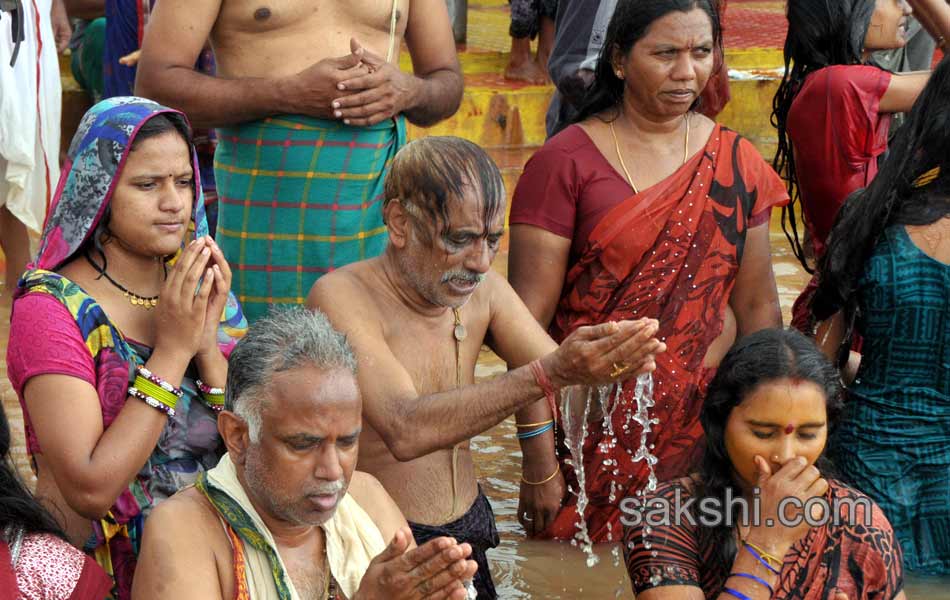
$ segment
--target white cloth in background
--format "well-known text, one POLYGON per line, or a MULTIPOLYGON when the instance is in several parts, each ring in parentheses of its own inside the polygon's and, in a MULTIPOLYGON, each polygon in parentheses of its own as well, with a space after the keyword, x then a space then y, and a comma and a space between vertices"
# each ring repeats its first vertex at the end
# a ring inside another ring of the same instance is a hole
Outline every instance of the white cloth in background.
POLYGON ((39 231, 43 225, 48 201, 58 183, 59 175, 60 122, 62 97, 59 65, 50 16, 52 0, 23 0, 25 39, 21 42, 16 64, 11 68, 10 63, 14 47, 10 13, 0 13, 0 206, 6 205, 11 213, 32 230, 39 231))

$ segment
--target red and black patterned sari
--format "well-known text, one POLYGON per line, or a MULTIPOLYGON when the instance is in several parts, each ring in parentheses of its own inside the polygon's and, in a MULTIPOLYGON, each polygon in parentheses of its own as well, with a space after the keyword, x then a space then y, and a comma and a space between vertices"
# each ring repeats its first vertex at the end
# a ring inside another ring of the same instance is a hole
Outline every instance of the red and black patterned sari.
MULTIPOLYGON (((845 593, 851 600, 891 600, 904 588, 902 550, 892 528, 880 507, 863 494, 835 480, 829 480, 829 488, 824 497, 828 506, 837 508, 838 518, 811 529, 786 552, 772 600, 835 600, 837 593, 845 593)), ((644 536, 645 523, 624 529, 624 555, 633 590, 638 595, 647 590, 667 586, 690 586, 702 588, 706 598, 717 598, 731 571, 719 567, 713 555, 716 549, 700 542, 699 519, 692 523, 685 520, 679 523, 655 525, 644 536), (645 538, 651 543, 648 549, 644 543, 645 538)), ((693 481, 686 478, 664 483, 645 501, 647 506, 661 499, 670 507, 700 500, 692 495, 693 481)))
MULTIPOLYGON (((788 201, 783 183, 752 145, 732 131, 716 125, 704 149, 666 179, 612 207, 592 231, 582 257, 569 269, 551 332, 559 342, 577 327, 621 319, 656 318, 660 324, 659 336, 667 345, 667 351, 658 356, 654 382, 655 406, 650 415, 660 420, 648 438, 659 461, 656 474, 662 480, 686 474, 703 434, 698 419, 704 391, 713 373, 702 365, 707 349, 722 331, 724 314, 741 260, 748 228, 768 222, 771 207, 788 201)), ((613 431, 618 433, 615 446, 601 445, 607 439, 599 421, 593 422, 583 448, 587 492, 590 502, 585 513, 589 534, 595 543, 619 540, 619 502, 644 487, 647 477, 646 463, 632 461, 640 442, 640 426, 629 420, 628 413, 637 409, 630 380, 613 415, 613 431)), ((572 495, 543 536, 570 540, 577 530, 576 496, 572 495)), ((559 440, 558 451, 566 481, 576 489, 576 475, 559 440)))

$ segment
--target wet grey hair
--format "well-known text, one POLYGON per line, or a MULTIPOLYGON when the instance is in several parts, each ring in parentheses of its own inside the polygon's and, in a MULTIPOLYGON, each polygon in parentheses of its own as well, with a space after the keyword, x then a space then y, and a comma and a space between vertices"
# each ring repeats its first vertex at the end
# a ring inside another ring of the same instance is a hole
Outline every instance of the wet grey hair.
POLYGON ((255 443, 259 441, 262 422, 262 412, 272 378, 275 373, 310 365, 326 371, 341 369, 356 374, 356 361, 351 348, 343 334, 335 330, 324 313, 300 307, 284 308, 272 307, 266 315, 254 322, 244 337, 236 344, 229 358, 227 382, 225 393, 225 408, 245 420, 248 425, 250 440, 255 443))
POLYGON ((449 203, 463 200, 465 187, 475 188, 481 206, 483 220, 487 227, 499 213, 504 213, 507 199, 503 180, 499 169, 484 149, 468 140, 452 136, 428 136, 410 142, 397 152, 391 163, 384 185, 384 206, 398 199, 416 221, 435 224, 437 235, 449 227, 449 203))

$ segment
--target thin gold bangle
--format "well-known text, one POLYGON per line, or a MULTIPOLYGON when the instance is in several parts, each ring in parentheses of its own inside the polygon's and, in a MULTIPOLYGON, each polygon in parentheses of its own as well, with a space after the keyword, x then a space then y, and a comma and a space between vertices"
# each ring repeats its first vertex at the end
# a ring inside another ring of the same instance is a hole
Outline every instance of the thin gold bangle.
POLYGON ((532 485, 540 485, 548 482, 554 478, 560 471, 560 465, 558 464, 556 469, 551 475, 544 479, 540 481, 534 482, 526 480, 522 475, 521 480, 524 484, 532 485))
POLYGON ((554 422, 553 418, 545 421, 536 423, 531 423, 525 424, 517 423, 514 425, 518 428, 527 428, 539 426, 543 426, 554 422))
POLYGON ((783 565, 783 561, 771 554, 767 553, 764 549, 757 545, 747 541, 743 542, 758 552, 764 558, 779 565, 783 565))

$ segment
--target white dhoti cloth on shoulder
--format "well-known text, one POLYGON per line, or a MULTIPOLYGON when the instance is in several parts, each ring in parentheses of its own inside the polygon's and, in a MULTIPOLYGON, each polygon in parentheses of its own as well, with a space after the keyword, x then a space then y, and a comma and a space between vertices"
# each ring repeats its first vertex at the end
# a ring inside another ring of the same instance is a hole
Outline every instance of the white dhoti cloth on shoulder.
MULTIPOLYGON (((239 480, 229 454, 225 454, 217 466, 209 471, 199 481, 198 487, 205 493, 221 517, 242 539, 245 559, 244 579, 247 583, 250 598, 257 600, 299 600, 299 596, 280 556, 274 539, 250 501, 239 480)), ((339 503, 333 517, 321 526, 325 533, 327 557, 331 573, 346 598, 353 598, 372 559, 385 549, 386 544, 375 522, 350 495, 346 494, 339 503)))

